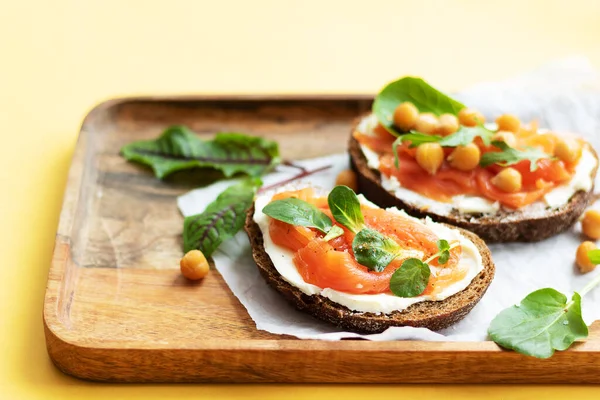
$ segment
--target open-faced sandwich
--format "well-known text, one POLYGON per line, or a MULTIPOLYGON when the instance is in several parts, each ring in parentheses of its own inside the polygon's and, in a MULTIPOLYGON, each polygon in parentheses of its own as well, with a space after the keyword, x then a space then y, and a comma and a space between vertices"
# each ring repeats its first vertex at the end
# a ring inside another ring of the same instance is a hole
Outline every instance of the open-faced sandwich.
POLYGON ((482 114, 441 93, 420 79, 408 77, 391 83, 380 92, 373 103, 373 112, 360 118, 354 126, 349 146, 352 168, 357 172, 359 192, 382 207, 396 206, 417 217, 425 217, 465 228, 492 242, 523 241, 537 241, 564 231, 577 221, 590 200, 598 164, 597 155, 590 145, 580 138, 537 129, 536 123, 523 124, 513 115, 499 115, 495 124, 486 124, 482 114))
POLYGON ((380 332, 391 326, 413 326, 439 330, 459 321, 476 305, 487 289, 494 275, 495 269, 488 249, 483 241, 473 233, 426 219, 417 219, 396 208, 381 209, 345 186, 337 186, 327 195, 320 195, 313 188, 307 187, 297 190, 282 190, 258 196, 247 215, 245 229, 250 238, 253 256, 263 277, 289 301, 299 309, 344 328, 357 332, 380 332))

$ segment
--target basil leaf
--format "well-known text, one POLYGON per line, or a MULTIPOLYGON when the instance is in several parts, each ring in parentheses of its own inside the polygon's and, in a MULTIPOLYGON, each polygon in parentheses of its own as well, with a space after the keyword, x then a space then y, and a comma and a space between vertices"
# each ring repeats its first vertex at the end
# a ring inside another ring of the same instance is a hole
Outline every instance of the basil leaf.
POLYGON ((390 289, 394 295, 406 298, 415 297, 423 293, 427 286, 431 272, 428 264, 416 258, 409 258, 402 263, 401 267, 395 271, 390 280, 390 289))
POLYGON ((220 194, 217 199, 208 205, 204 212, 191 216, 185 217, 184 222, 183 238, 185 252, 195 249, 202 251, 207 258, 215 251, 222 242, 232 237, 240 230, 244 223, 247 209, 252 205, 257 188, 262 184, 260 178, 251 178, 229 187, 220 194))
POLYGON ((382 89, 375 98, 372 108, 373 112, 377 117, 380 123, 391 133, 397 136, 401 133, 396 131, 393 126, 393 114, 396 107, 402 102, 409 101, 413 103, 421 113, 426 112, 431 112, 438 115, 448 113, 456 115, 465 106, 461 103, 453 99, 434 88, 420 78, 410 77, 406 77, 390 83, 382 89))
POLYGON ((441 239, 437 241, 437 246, 440 252, 447 251, 449 251, 450 247, 449 243, 448 241, 444 239, 441 239))
POLYGON ((590 260, 593 264, 600 264, 600 249, 596 249, 588 252, 588 256, 590 260))
POLYGON ((438 258, 438 263, 443 265, 447 263, 449 259, 450 255, 449 251, 441 251, 438 258))
POLYGON ((295 226, 302 226, 317 229, 323 233, 327 233, 333 225, 331 219, 323 212, 313 205, 297 198, 285 198, 287 199, 277 200, 271 202, 263 208, 262 212, 267 215, 277 220, 282 221, 295 226))
POLYGON ((279 163, 279 152, 277 143, 257 137, 250 136, 238 133, 218 133, 213 140, 201 140, 190 130, 183 126, 172 126, 164 131, 158 139, 146 141, 138 141, 125 145, 120 151, 127 160, 139 162, 152 168, 156 176, 161 179, 174 172, 199 167, 209 167, 222 171, 225 176, 229 177, 237 173, 243 173, 250 176, 259 176, 279 163))
POLYGON ((364 227, 364 219, 360 207, 360 203, 354 191, 346 186, 336 186, 330 193, 328 197, 328 204, 333 216, 336 221, 351 231, 356 233, 364 227))
POLYGON ((569 304, 565 295, 551 288, 546 288, 532 292, 521 301, 520 305, 510 307, 504 310, 492 320, 488 332, 491 339, 504 348, 511 349, 523 354, 539 358, 547 358, 553 355, 555 350, 565 350, 575 341, 588 336, 588 329, 581 316, 581 296, 575 292, 569 304))
POLYGON ((448 262, 450 256, 449 249, 450 251, 450 246, 447 240, 442 239, 437 242, 437 244, 439 251, 438 263, 440 264, 444 264, 448 262))
POLYGON ((535 171, 538 167, 537 163, 540 159, 553 158, 550 155, 536 148, 528 147, 523 150, 518 150, 509 146, 505 142, 499 141, 493 141, 492 145, 501 149, 501 152, 486 152, 481 157, 480 164, 483 168, 494 163, 504 167, 513 165, 523 160, 530 160, 530 170, 535 171))
POLYGON ((323 239, 325 241, 329 241, 334 239, 344 234, 344 230, 340 227, 334 224, 323 239))
POLYGON ((378 272, 382 272, 398 255, 400 248, 396 242, 376 231, 369 228, 364 228, 356 234, 352 244, 352 248, 357 262, 371 270, 378 272))

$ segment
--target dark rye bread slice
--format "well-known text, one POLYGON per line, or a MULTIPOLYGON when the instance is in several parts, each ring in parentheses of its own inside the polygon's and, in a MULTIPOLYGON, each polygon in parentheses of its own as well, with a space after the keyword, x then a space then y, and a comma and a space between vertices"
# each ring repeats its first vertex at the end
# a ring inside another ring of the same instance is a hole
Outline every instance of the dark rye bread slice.
POLYGON ((466 289, 442 301, 426 301, 414 304, 402 311, 398 311, 388 314, 378 314, 367 312, 355 312, 321 295, 307 295, 283 279, 274 266, 272 260, 265 251, 263 236, 259 226, 253 221, 254 205, 247 213, 245 228, 250 240, 253 257, 263 278, 287 300, 299 309, 320 319, 336 325, 346 330, 361 333, 379 333, 392 326, 403 326, 424 327, 433 330, 441 330, 463 319, 479 301, 486 291, 494 276, 495 268, 489 250, 483 241, 473 233, 457 228, 464 236, 475 244, 481 255, 484 268, 473 280, 466 289))
MULTIPOLYGON (((349 151, 351 167, 357 174, 358 182, 358 192, 362 193, 368 199, 381 207, 397 207, 418 218, 431 217, 434 221, 441 222, 460 227, 475 233, 489 243, 508 242, 533 242, 542 240, 567 230, 574 224, 593 198, 593 187, 589 192, 579 191, 574 194, 568 203, 554 210, 549 210, 543 216, 532 216, 525 213, 518 215, 513 211, 501 209, 497 214, 491 216, 472 214, 462 214, 455 211, 446 216, 433 213, 406 202, 384 189, 381 185, 381 177, 380 172, 370 168, 357 140, 351 134, 349 144, 349 151)), ((597 167, 591 176, 596 177, 597 167)), ((591 150, 598 159, 597 155, 590 145, 591 150)))

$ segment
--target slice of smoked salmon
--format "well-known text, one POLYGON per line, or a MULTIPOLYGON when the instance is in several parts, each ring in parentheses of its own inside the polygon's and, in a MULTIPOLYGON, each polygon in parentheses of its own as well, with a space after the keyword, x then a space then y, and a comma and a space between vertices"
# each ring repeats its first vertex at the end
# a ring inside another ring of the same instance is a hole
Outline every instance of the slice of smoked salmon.
POLYGON ((381 154, 386 153, 392 153, 392 145, 396 138, 392 135, 382 126, 378 124, 371 134, 366 134, 355 131, 353 135, 356 140, 361 144, 366 146, 370 149, 376 152, 381 154))
POLYGON ((423 251, 425 256, 428 257, 438 251, 437 244, 438 237, 426 226, 416 221, 394 213, 381 209, 376 209, 362 205, 361 209, 367 226, 391 238, 402 247, 423 251))
POLYGON ((307 202, 314 205, 319 208, 324 208, 328 207, 327 198, 325 197, 315 197, 314 189, 309 187, 298 190, 282 192, 274 195, 272 200, 280 200, 293 197, 307 202))
POLYGON ((415 159, 402 153, 399 157, 399 166, 397 169, 394 164, 394 157, 391 155, 385 155, 380 158, 380 171, 387 176, 395 176, 401 186, 414 191, 432 199, 443 202, 450 202, 453 196, 459 195, 474 194, 478 194, 478 189, 475 178, 477 174, 473 171, 461 171, 451 168, 446 164, 434 175, 429 174, 422 168, 418 164, 415 159))
POLYGON ((381 273, 372 272, 362 265, 358 264, 350 252, 344 251, 335 251, 331 245, 321 240, 310 241, 307 246, 297 251, 294 257, 294 262, 299 272, 305 281, 322 288, 331 288, 342 292, 356 294, 374 294, 388 292, 390 279, 392 275, 399 266, 398 261, 394 261, 381 273))
MULTIPOLYGON (((352 294, 366 294, 389 293, 389 280, 395 271, 405 259, 397 258, 380 273, 369 270, 356 262, 352 249, 352 244, 355 234, 342 226, 344 235, 328 242, 322 240, 323 234, 313 229, 293 226, 280 221, 270 220, 269 232, 274 243, 295 252, 293 261, 304 280, 322 288, 329 288, 352 294)), ((426 226, 416 221, 398 214, 365 206, 361 206, 366 226, 376 230, 391 238, 404 248, 422 251, 424 260, 437 252, 437 235, 426 226)), ((461 252, 460 246, 452 249, 450 259, 443 267, 444 274, 431 275, 426 293, 434 294, 465 276, 462 272, 456 270, 461 252)), ((308 198, 308 193, 287 192, 278 197, 283 198, 297 195, 310 202, 322 202, 322 200, 308 198)), ((431 266, 438 266, 438 259, 430 261, 431 266)), ((324 207, 323 211, 331 217, 330 210, 324 207)))
POLYGON ((548 182, 540 179, 535 182, 535 188, 529 191, 524 191, 512 193, 504 192, 492 184, 491 180, 495 174, 489 170, 481 169, 477 175, 477 183, 482 194, 487 198, 491 200, 500 202, 503 205, 515 209, 528 205, 540 199, 553 188, 556 186, 553 182, 548 182))
POLYGON ((546 133, 542 134, 538 134, 532 135, 522 138, 518 138, 518 147, 534 147, 539 149, 543 151, 548 154, 554 154, 554 150, 558 139, 554 134, 546 133))
MULTIPOLYGON (((443 268, 438 272, 432 273, 427 286, 423 293, 423 294, 436 295, 440 293, 443 289, 452 284, 465 278, 468 271, 468 267, 457 264, 449 268, 443 268)), ((451 250, 451 257, 457 257, 455 252, 451 250)))
POLYGON ((517 169, 521 174, 524 188, 528 189, 536 187, 537 181, 541 179, 547 182, 561 183, 570 180, 572 176, 572 174, 568 172, 563 161, 550 159, 542 159, 537 161, 537 168, 532 172, 530 168, 530 161, 522 161, 510 167, 517 169))
POLYGON ((271 218, 269 222, 269 234, 274 244, 286 248, 295 252, 304 247, 310 242, 314 240, 317 236, 317 231, 301 226, 294 226, 281 221, 277 220, 271 218))

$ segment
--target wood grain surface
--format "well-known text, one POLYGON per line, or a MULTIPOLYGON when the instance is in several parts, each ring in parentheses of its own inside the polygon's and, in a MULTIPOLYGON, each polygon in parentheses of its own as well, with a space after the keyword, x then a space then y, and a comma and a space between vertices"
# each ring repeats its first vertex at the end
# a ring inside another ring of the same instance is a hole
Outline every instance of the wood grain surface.
POLYGON ((219 131, 240 131, 278 140, 283 158, 308 158, 344 151, 352 120, 371 106, 368 96, 332 96, 283 97, 281 96, 153 98, 114 100, 99 105, 85 119, 70 171, 45 298, 44 319, 48 353, 59 369, 77 377, 99 381, 144 382, 467 382, 563 382, 600 383, 600 328, 595 324, 587 341, 544 361, 501 350, 493 342, 374 342, 347 340, 335 342, 298 340, 257 330, 246 311, 214 269, 203 281, 194 284, 180 277, 178 263, 182 253, 182 218, 176 206, 176 197, 212 178, 182 172, 164 181, 156 180, 149 169, 125 161, 118 153, 121 146, 134 140, 155 138, 170 124, 184 124, 207 138, 219 131))

